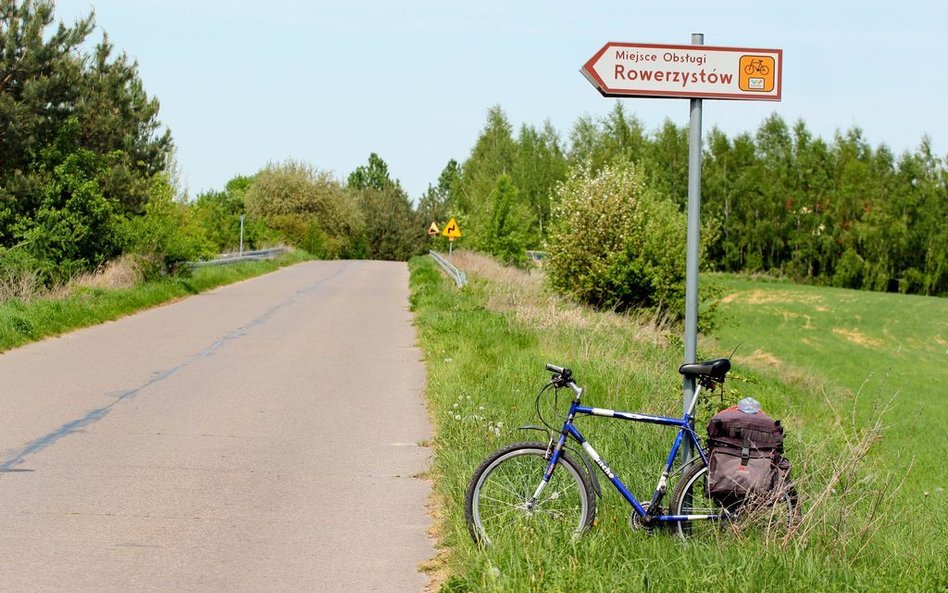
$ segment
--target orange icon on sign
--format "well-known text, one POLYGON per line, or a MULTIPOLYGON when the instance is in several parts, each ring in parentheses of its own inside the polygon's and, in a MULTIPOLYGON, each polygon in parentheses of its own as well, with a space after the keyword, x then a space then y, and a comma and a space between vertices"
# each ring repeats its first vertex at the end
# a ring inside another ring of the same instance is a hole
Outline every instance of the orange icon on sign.
POLYGON ((744 91, 766 93, 774 90, 775 78, 775 60, 772 56, 750 55, 742 55, 740 59, 740 66, 739 88, 744 91))

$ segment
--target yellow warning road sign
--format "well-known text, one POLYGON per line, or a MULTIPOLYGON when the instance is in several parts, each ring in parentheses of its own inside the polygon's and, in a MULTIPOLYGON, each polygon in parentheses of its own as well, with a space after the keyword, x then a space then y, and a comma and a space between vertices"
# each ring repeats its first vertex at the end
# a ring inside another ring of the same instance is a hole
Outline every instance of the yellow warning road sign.
POLYGON ((427 232, 428 236, 436 236, 440 234, 440 231, 437 226, 435 222, 432 222, 427 232))
POLYGON ((449 222, 445 227, 441 234, 451 240, 461 237, 462 234, 454 217, 452 217, 449 222))

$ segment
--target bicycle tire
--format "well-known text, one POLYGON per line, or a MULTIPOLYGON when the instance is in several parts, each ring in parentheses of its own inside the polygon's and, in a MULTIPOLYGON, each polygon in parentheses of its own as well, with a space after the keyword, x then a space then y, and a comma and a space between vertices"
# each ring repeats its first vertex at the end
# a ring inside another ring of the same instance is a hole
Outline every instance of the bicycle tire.
POLYGON ((778 530, 784 530, 790 527, 797 518, 797 499, 792 484, 787 484, 782 491, 767 499, 752 503, 744 502, 726 507, 718 501, 712 499, 708 496, 707 483, 708 465, 699 464, 693 466, 686 471, 676 485, 671 504, 671 513, 677 515, 708 514, 720 514, 725 517, 720 520, 682 521, 675 524, 674 529, 679 537, 689 538, 697 533, 718 530, 724 521, 741 521, 762 527, 768 537, 778 530))
POLYGON ((566 451, 562 452, 550 480, 533 509, 527 509, 526 504, 541 481, 548 464, 544 458, 548 444, 537 442, 518 442, 494 451, 476 469, 468 485, 465 497, 465 514, 470 535, 475 542, 484 545, 491 545, 501 534, 514 535, 521 541, 533 535, 577 537, 592 525, 596 510, 595 494, 584 465, 576 461, 566 451))

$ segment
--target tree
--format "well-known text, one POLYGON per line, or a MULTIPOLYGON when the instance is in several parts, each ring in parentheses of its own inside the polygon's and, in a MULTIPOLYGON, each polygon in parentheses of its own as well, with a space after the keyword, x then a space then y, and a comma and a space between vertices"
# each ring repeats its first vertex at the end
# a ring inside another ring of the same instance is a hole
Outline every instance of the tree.
POLYGON ((464 162, 459 184, 456 207, 458 211, 468 214, 474 227, 479 229, 484 209, 484 203, 501 175, 510 175, 513 171, 517 150, 512 135, 512 128, 506 116, 499 106, 494 106, 488 112, 487 123, 478 138, 468 159, 464 162))
POLYGON ((437 186, 430 185, 420 199, 416 210, 421 222, 446 222, 449 216, 449 212, 454 208, 460 175, 460 165, 452 158, 446 165, 439 176, 437 186))
POLYGON ((105 34, 90 60, 84 62, 83 79, 75 109, 82 126, 82 146, 97 152, 121 151, 122 159, 112 166, 103 180, 103 189, 107 195, 114 196, 126 212, 139 214, 147 199, 148 183, 140 183, 168 170, 173 148, 170 131, 160 131, 158 99, 148 97, 138 76, 138 66, 123 53, 113 57, 113 48, 105 34))
POLYGON ((640 121, 633 115, 627 115, 622 102, 617 100, 609 114, 597 122, 587 115, 578 119, 571 132, 570 139, 569 164, 574 167, 589 167, 592 172, 596 172, 606 165, 620 161, 629 162, 639 162, 648 154, 648 143, 644 129, 640 121))
POLYGON ((159 175, 154 177, 143 215, 121 219, 119 234, 124 244, 123 251, 138 255, 146 278, 153 278, 163 273, 176 271, 185 262, 213 255, 217 252, 208 240, 192 208, 175 196, 175 189, 166 177, 159 175))
POLYGON ((94 268, 121 252, 115 229, 118 220, 114 206, 105 196, 96 178, 109 161, 88 150, 80 149, 69 154, 48 173, 45 183, 38 192, 39 202, 33 216, 19 221, 13 228, 27 250, 39 261, 56 262, 61 268, 52 279, 64 280, 74 271, 94 268))
POLYGON ((359 190, 372 189, 382 191, 388 186, 394 183, 389 176, 388 165, 374 152, 370 154, 367 165, 357 167, 349 176, 347 184, 350 189, 359 190))
POLYGON ((269 226, 282 232, 288 241, 318 256, 330 258, 359 256, 362 236, 365 228, 365 222, 355 196, 328 173, 298 161, 289 160, 281 164, 271 164, 257 174, 245 193, 245 202, 248 214, 261 218, 269 226))
POLYGON ((365 224, 364 240, 367 256, 373 259, 392 260, 405 260, 421 251, 424 239, 425 226, 413 210, 410 200, 398 181, 391 178, 388 172, 388 165, 375 153, 370 153, 367 165, 358 167, 348 178, 348 188, 356 194, 365 224))
POLYGON ((688 127, 677 127, 671 120, 667 119, 638 159, 649 173, 649 184, 657 190, 667 196, 683 210, 687 207, 688 195, 689 160, 689 148, 688 127))
POLYGON ((159 132, 158 101, 147 96, 138 77, 137 65, 123 54, 115 56, 106 36, 89 56, 82 47, 95 27, 91 14, 70 26, 61 23, 53 30, 53 2, 40 0, 0 0, 0 164, 0 247, 23 245, 51 265, 90 267, 102 263, 101 259, 117 255, 116 239, 110 231, 112 218, 141 214, 157 179, 167 168, 172 147, 169 131, 159 132))
POLYGON ((200 194, 192 205, 197 222, 203 229, 207 239, 217 252, 236 251, 240 245, 241 231, 241 217, 243 217, 243 237, 245 249, 256 249, 274 238, 261 218, 247 214, 245 203, 246 192, 253 183, 253 178, 245 176, 236 176, 227 183, 223 191, 210 191, 200 194))
POLYGON ((521 129, 517 142, 517 153, 511 181, 521 195, 517 199, 529 211, 526 220, 527 228, 523 229, 527 238, 527 244, 539 245, 545 235, 551 213, 552 199, 555 185, 566 177, 567 163, 557 133, 548 120, 541 131, 525 125, 521 129))
POLYGON ((501 175, 488 198, 488 220, 485 227, 474 243, 477 247, 496 256, 506 263, 523 264, 526 260, 525 248, 530 225, 530 214, 520 201, 519 192, 509 175, 501 175))
MULTIPOLYGON (((830 142, 812 135, 802 120, 789 125, 776 114, 765 119, 755 132, 729 137, 714 128, 708 135, 703 161, 702 212, 707 225, 702 234, 709 267, 725 271, 773 273, 801 281, 857 288, 938 295, 948 295, 948 165, 945 158, 932 154, 931 142, 925 137, 917 150, 895 157, 885 145, 873 149, 857 127, 837 134, 830 142)), ((558 202, 567 194, 549 190, 572 169, 571 180, 583 170, 589 188, 599 172, 633 163, 647 190, 667 197, 682 211, 687 197, 687 129, 668 121, 648 135, 639 121, 618 102, 604 117, 581 116, 572 127, 567 150, 548 121, 541 130, 525 123, 514 140, 509 123, 500 107, 492 107, 472 152, 460 168, 447 166, 437 186, 429 188, 418 206, 425 223, 455 215, 465 230, 464 243, 507 258, 497 239, 513 228, 508 221, 527 217, 518 226, 528 230, 523 246, 533 246, 538 238, 548 237, 557 217, 570 214, 558 202)), ((581 245, 587 236, 573 238, 581 245)))

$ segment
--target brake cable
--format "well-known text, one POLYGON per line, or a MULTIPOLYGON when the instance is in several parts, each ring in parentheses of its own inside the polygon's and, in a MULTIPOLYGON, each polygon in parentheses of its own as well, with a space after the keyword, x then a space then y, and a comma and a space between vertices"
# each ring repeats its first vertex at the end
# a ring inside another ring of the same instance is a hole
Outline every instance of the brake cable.
MULTIPOLYGON (((551 387, 555 387, 555 383, 551 381, 540 390, 535 399, 535 408, 537 416, 541 423, 549 430, 553 433, 557 432, 561 430, 552 426, 543 418, 540 401, 544 393, 551 387)), ((555 399, 553 407, 555 411, 558 400, 558 388, 554 388, 554 397, 555 399)))

